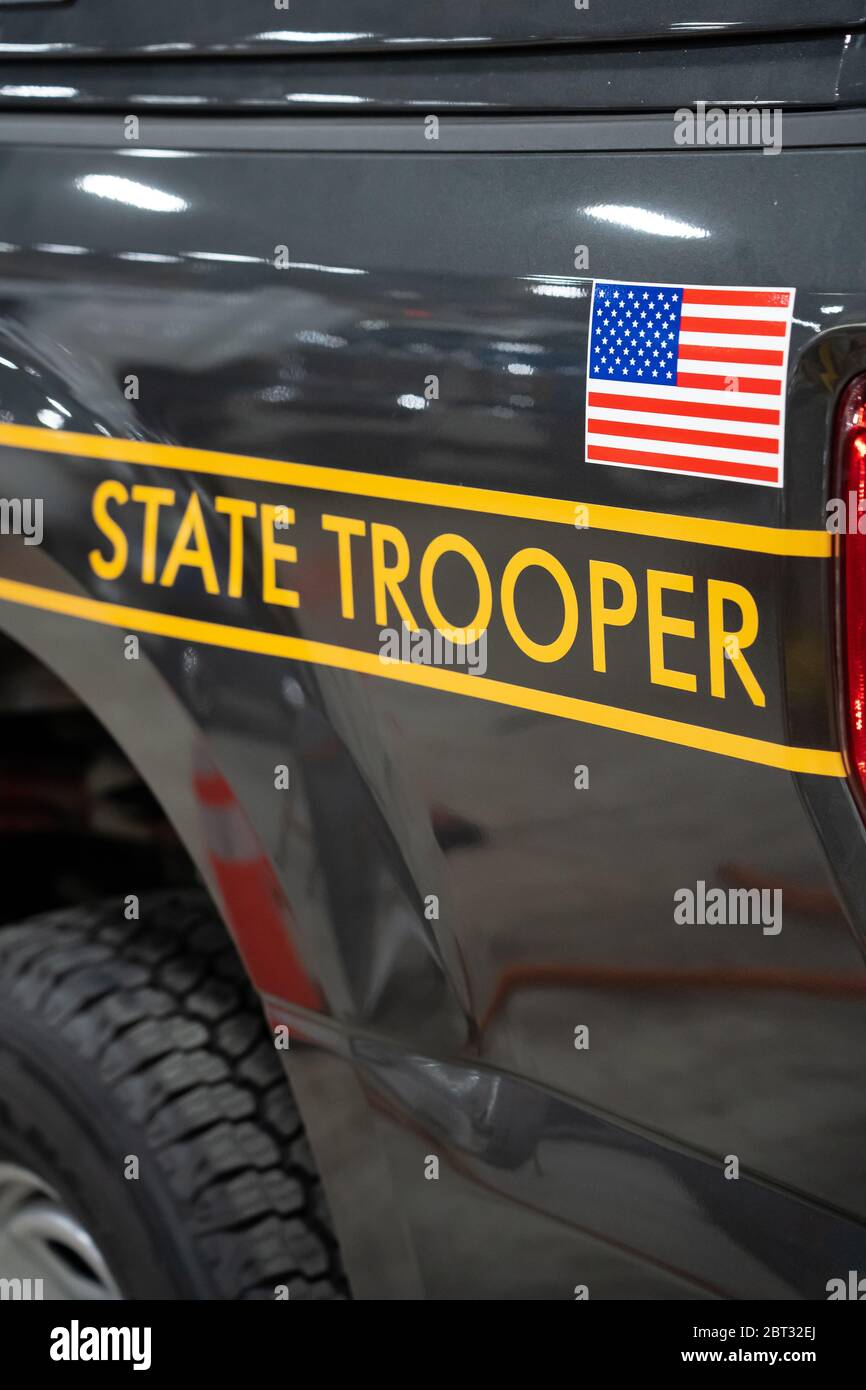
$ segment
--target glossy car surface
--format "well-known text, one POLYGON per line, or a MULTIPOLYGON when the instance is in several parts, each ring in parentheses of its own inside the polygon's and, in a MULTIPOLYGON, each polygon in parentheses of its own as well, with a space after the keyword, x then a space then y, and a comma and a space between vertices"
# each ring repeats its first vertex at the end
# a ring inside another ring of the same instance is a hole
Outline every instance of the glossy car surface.
MULTIPOLYGON (((0 629, 58 674, 99 717, 151 786, 223 911, 272 1020, 291 1024, 289 1071, 321 1167, 356 1297, 569 1298, 584 1284, 593 1298, 823 1297, 827 1278, 856 1265, 863 1243, 865 832, 844 776, 802 772, 676 739, 337 666, 135 627, 136 611, 368 652, 378 645, 369 541, 375 526, 397 527, 409 544, 409 607, 422 605, 417 561, 436 534, 462 534, 485 554, 495 585, 515 551, 545 546, 575 579, 581 616, 573 652, 542 676, 494 615, 489 632, 489 678, 692 729, 834 755, 842 748, 833 653, 832 558, 569 525, 401 494, 393 479, 790 532, 822 532, 839 395, 866 366, 861 9, 853 0, 829 6, 815 35, 811 7, 789 0, 764 24, 748 6, 679 5, 590 7, 587 35, 566 27, 562 6, 513 7, 331 6, 320 30, 239 4, 203 7, 149 6, 132 16, 118 52, 148 59, 140 68, 91 64, 111 27, 97 2, 1 17, 0 461, 3 496, 45 498, 45 540, 38 548, 4 538, 0 556, 0 629), (587 464, 584 455, 585 365, 592 277, 643 283, 795 286, 784 489, 587 464), (104 479, 173 491, 156 544, 157 575, 193 491, 213 541, 219 593, 190 568, 168 585, 146 579, 141 507, 118 510, 131 549, 122 574, 101 579, 88 556, 101 544, 92 499, 104 479), (755 88, 735 96, 785 100, 782 152, 674 148, 670 99, 694 100, 696 75, 749 70, 755 88), (250 532, 243 593, 231 594, 217 496, 293 508, 295 607, 262 601, 260 542, 250 532), (733 678, 723 700, 711 693, 705 596, 710 579, 748 585, 762 613, 753 664, 767 697, 760 709, 733 678), (784 930, 676 923, 674 893, 696 883, 783 889, 784 930), (643 589, 650 569, 689 575, 693 586, 676 613, 695 623, 693 638, 670 638, 669 664, 694 675, 694 693, 650 680, 643 589), (586 571, 591 558, 626 567, 642 594, 636 622, 609 637, 607 671, 592 670, 586 571), (340 471, 352 483, 226 482, 181 454, 131 461, 112 439, 340 471), (354 618, 344 617, 325 513, 357 518, 354 618), (15 584, 133 610, 114 626, 30 603, 15 584), (469 116, 445 46, 460 45, 484 116, 469 116), (594 86, 582 39, 624 44, 599 50, 614 87, 594 86), (50 442, 66 433, 105 440, 89 457, 50 442), (185 78, 183 51, 221 58, 185 78), (140 660, 124 659, 124 635, 140 631, 140 660), (424 116, 440 111, 441 139, 426 138, 424 116), (547 91, 571 94, 543 121, 547 91), (139 140, 125 138, 126 113, 141 115, 139 140), (439 1181, 424 1179, 428 1156, 440 1158, 439 1181)), ((536 575, 524 592, 527 631, 549 643, 563 620, 557 592, 536 575)), ((441 608, 465 624, 477 596, 453 556, 436 582, 441 608)))

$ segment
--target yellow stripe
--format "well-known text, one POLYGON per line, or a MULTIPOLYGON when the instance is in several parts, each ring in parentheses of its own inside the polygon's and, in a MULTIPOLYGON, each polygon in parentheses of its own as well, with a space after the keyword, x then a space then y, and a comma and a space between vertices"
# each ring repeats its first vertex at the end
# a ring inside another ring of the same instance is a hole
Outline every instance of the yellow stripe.
POLYGON ((414 685, 482 699, 795 772, 842 777, 846 773, 838 751, 798 748, 560 695, 436 667, 397 662, 385 664, 377 654, 297 638, 122 606, 8 580, 0 580, 0 600, 124 629, 217 646, 245 652, 276 656, 387 678, 414 685))
POLYGON ((577 507, 584 509, 589 528, 732 548, 767 554, 806 557, 829 557, 832 553, 832 537, 826 531, 789 529, 689 517, 657 512, 584 503, 457 485, 422 481, 140 441, 0 423, 0 445, 87 458, 99 459, 340 493, 574 526, 577 507))

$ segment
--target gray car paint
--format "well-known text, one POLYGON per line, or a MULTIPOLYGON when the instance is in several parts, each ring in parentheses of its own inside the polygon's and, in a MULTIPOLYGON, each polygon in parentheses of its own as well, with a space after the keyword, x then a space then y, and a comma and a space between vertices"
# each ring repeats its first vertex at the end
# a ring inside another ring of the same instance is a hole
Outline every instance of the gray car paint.
POLYGON ((6 12, 0 20, 0 55, 75 58, 96 54, 180 58, 194 54, 233 55, 474 47, 485 45, 550 43, 571 44, 681 35, 700 37, 768 31, 778 33, 799 29, 840 29, 865 22, 863 0, 823 0, 818 15, 812 0, 764 0, 759 10, 752 0, 660 0, 650 7, 641 0, 608 0, 568 4, 558 0, 536 0, 530 8, 516 0, 441 0, 433 7, 390 0, 293 0, 291 7, 268 0, 187 0, 181 7, 170 0, 152 0, 145 6, 126 0, 119 20, 117 0, 73 0, 65 5, 6 12))
MULTIPOLYGON (((324 998, 316 1016, 267 990, 266 1007, 301 1036, 288 1063, 333 1206, 354 1289, 363 1297, 570 1297, 581 1283, 596 1297, 821 1297, 827 1278, 863 1260, 863 1016, 864 828, 846 787, 600 729, 316 668, 143 636, 141 663, 123 662, 117 632, 3 604, 0 625, 59 673, 95 709, 156 791, 217 897, 220 891, 190 773, 205 760, 224 774, 238 799, 237 841, 254 836, 324 998), (676 887, 739 867, 785 883, 796 904, 779 938, 675 928, 669 907, 676 887), (504 972, 530 963, 571 970, 558 990, 523 985, 489 1013, 504 972), (840 994, 729 983, 766 968, 845 983, 840 994), (439 804, 483 831, 481 841, 443 851, 430 825, 439 804), (273 794, 272 768, 289 757, 300 778, 291 818, 273 794), (576 761, 592 768, 592 801, 581 803, 569 778, 576 761), (419 906, 430 891, 441 896, 443 916, 432 928, 419 906), (724 1181, 724 1159, 733 1152, 743 1164, 739 1183, 724 1181), (591 1050, 574 1050, 574 1026, 590 1027, 591 1050), (427 1155, 442 1158, 439 1182, 424 1181, 427 1155), (686 972, 675 987, 652 982, 663 971, 686 972), (687 984, 717 970, 729 984, 687 984)), ((251 118, 197 138, 178 124, 135 152, 104 138, 105 124, 12 126, 0 148, 0 187, 9 190, 0 259, 1 355, 19 368, 0 380, 0 406, 26 425, 59 400, 73 428, 374 471, 770 525, 821 526, 834 406, 844 382, 866 366, 860 112, 846 147, 836 113, 803 115, 813 148, 715 153, 655 148, 662 127, 641 117, 618 123, 617 154, 592 122, 573 121, 557 154, 526 129, 495 126, 493 148, 413 150, 411 122, 390 152, 360 119, 340 147, 293 121, 281 141, 251 118), (591 275, 661 281, 798 286, 785 491, 587 467, 581 453, 587 280, 574 272, 574 244, 589 246, 591 275), (174 199, 170 215, 87 191, 92 174, 143 183, 174 199), (397 401, 433 369, 445 384, 437 411, 404 411, 397 401), (519 405, 507 369, 515 340, 532 345, 538 368, 519 405), (270 256, 277 242, 291 244, 293 268, 276 277, 270 256), (145 383, 134 406, 121 391, 129 370, 145 383)), ((777 566, 764 580, 779 634, 778 717, 806 741, 837 738, 825 588, 815 567, 777 566)), ((46 544, 3 548, 2 574, 74 592, 97 589, 79 560, 93 542, 88 487, 99 470, 3 449, 3 490, 45 493, 46 544)), ((688 555, 699 572, 719 557, 688 555)))

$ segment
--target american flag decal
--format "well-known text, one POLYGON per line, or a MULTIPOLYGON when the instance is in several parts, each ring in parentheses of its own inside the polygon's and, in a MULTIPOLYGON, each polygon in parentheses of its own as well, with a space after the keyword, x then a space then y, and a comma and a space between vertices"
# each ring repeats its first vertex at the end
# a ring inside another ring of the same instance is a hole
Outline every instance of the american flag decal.
POLYGON ((783 483, 785 391, 794 290, 667 285, 596 281, 593 289, 587 370, 586 409, 586 458, 590 462, 777 486, 783 483))

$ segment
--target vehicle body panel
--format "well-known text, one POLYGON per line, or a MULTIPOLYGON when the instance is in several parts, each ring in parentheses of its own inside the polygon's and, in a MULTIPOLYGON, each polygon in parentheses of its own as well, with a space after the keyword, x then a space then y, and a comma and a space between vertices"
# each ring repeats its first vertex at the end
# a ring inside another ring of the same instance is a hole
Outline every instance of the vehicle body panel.
POLYGON ((0 100, 9 109, 184 111, 198 115, 215 112, 342 114, 362 109, 365 115, 396 111, 449 113, 653 110, 690 106, 696 90, 711 93, 715 102, 760 101, 771 90, 774 107, 850 105, 864 94, 864 32, 829 31, 755 37, 735 43, 722 37, 697 43, 684 40, 632 40, 614 45, 561 47, 544 45, 454 50, 444 56, 436 51, 409 51, 259 59, 239 55, 229 63, 217 57, 136 58, 132 76, 127 66, 97 58, 77 60, 69 69, 54 59, 11 58, 0 51, 0 100))
POLYGON ((441 0, 435 7, 425 8, 393 0, 330 0, 326 3, 274 4, 269 0, 240 4, 233 0, 189 0, 181 7, 164 0, 152 0, 145 8, 127 2, 120 31, 117 26, 118 10, 113 0, 58 0, 57 4, 0 12, 0 54, 18 57, 44 54, 66 60, 98 54, 115 57, 162 55, 180 59, 195 53, 233 56, 342 51, 406 50, 548 43, 569 44, 676 35, 698 36, 853 26, 866 20, 862 0, 824 0, 818 21, 811 0, 766 0, 759 11, 747 0, 662 0, 650 9, 639 0, 608 0, 607 4, 564 5, 558 0, 539 0, 529 9, 513 0, 441 0))
MULTIPOLYGON (((368 555, 358 552, 357 614, 347 638, 325 511, 401 528, 415 558, 437 532, 469 535, 497 573, 520 546, 547 546, 576 577, 591 557, 693 577, 695 643, 672 648, 699 681, 696 694, 652 687, 639 628, 614 645, 605 677, 590 670, 585 589, 575 656, 543 680, 492 627, 490 678, 696 729, 836 756, 840 748, 830 618, 831 559, 550 522, 400 494, 399 480, 794 533, 822 531, 834 408, 847 381, 866 368, 866 292, 862 270, 862 147, 841 144, 831 111, 810 116, 812 136, 780 153, 651 150, 643 118, 621 124, 614 151, 578 119, 555 153, 531 121, 488 151, 425 146, 417 117, 383 150, 361 119, 331 153, 296 120, 282 150, 248 117, 204 149, 178 127, 130 149, 120 126, 46 127, 25 148, 0 120, 0 186, 8 191, 0 265, 0 463, 3 495, 45 498, 45 543, 3 538, 0 626, 58 673, 99 715, 155 791, 221 905, 272 1020, 291 1024, 290 1072, 325 1179, 354 1288, 363 1297, 570 1297, 581 1283, 596 1297, 822 1297, 827 1278, 856 1266, 863 1250, 864 830, 842 775, 795 774, 758 760, 583 718, 389 678, 325 660, 234 649, 202 628, 171 636, 134 624, 141 611, 359 651, 377 650, 368 555), (584 394, 590 275, 642 283, 796 286, 784 490, 585 463, 584 394), (171 588, 141 582, 141 544, 130 531, 130 565, 113 581, 94 575, 94 490, 105 477, 198 493, 209 526, 225 480, 158 446, 328 469, 327 488, 245 478, 236 495, 293 506, 299 607, 263 605, 255 590, 262 554, 252 541, 244 596, 216 594, 189 570, 171 588), (755 663, 768 702, 758 710, 734 680, 724 701, 709 694, 703 593, 710 577, 748 584, 762 613, 755 663), (675 924, 674 893, 697 882, 782 886, 787 904, 783 931, 675 924), (87 620, 12 597, 11 583, 132 609, 129 625, 87 620), (57 452, 50 440, 72 432, 101 440, 102 455, 57 452), (153 446, 150 462, 127 459, 111 439, 153 446), (124 659, 126 630, 140 633, 141 659, 124 659), (426 1156, 441 1158, 439 1182, 424 1180, 426 1156), (589 271, 575 271, 575 246, 589 247, 589 271), (723 1177, 728 1155, 742 1164, 737 1184, 723 1177), (589 1027, 590 1049, 575 1049, 578 1026, 589 1027), (423 395, 429 374, 439 377, 438 400, 423 395)), ((441 592, 468 621, 466 577, 449 570, 441 592)), ((537 589, 538 641, 550 638, 562 613, 537 589)))

